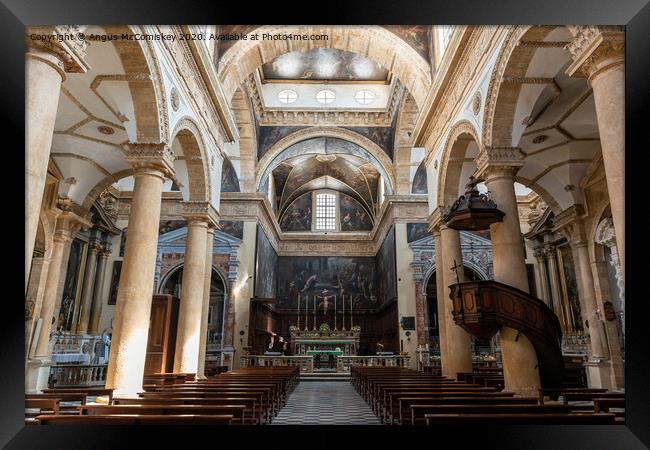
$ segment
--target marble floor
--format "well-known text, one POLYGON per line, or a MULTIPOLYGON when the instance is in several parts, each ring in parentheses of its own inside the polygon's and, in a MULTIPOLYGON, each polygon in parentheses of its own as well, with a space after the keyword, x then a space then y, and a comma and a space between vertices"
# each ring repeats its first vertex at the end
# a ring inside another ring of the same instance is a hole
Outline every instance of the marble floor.
POLYGON ((272 425, 380 425, 379 421, 365 402, 348 382, 313 381, 315 382, 303 382, 299 384, 289 398, 286 405, 272 421, 272 425))

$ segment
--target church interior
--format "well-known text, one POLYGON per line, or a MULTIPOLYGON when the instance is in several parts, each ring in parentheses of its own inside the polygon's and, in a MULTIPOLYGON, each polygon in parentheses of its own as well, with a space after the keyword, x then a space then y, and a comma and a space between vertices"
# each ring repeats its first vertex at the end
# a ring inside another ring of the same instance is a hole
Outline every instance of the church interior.
POLYGON ((85 40, 27 39, 26 65, 25 422, 31 425, 86 424, 156 424, 281 425, 310 424, 396 425, 545 424, 625 424, 624 30, 617 26, 226 26, 63 26, 29 29, 37 36, 85 33, 85 40))

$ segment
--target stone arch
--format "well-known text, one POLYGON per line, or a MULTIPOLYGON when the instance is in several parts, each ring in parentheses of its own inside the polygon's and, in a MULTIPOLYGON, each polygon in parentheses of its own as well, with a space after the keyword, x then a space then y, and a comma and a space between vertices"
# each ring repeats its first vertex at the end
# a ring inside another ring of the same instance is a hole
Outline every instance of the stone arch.
POLYGON ((112 174, 104 178, 95 185, 90 191, 87 195, 83 202, 81 206, 87 210, 89 210, 93 203, 99 196, 102 192, 114 183, 125 177, 133 176, 135 170, 130 168, 128 169, 122 170, 112 174))
POLYGON ((461 120, 454 125, 450 131, 444 146, 440 166, 440 174, 438 182, 438 204, 450 206, 457 198, 460 194, 459 189, 461 172, 465 157, 467 146, 459 145, 459 138, 465 136, 475 141, 480 151, 481 147, 478 133, 473 124, 466 120, 461 120))
MULTIPOLYGON (((156 289, 156 293, 162 293, 162 289, 171 276, 184 267, 184 262, 180 262, 170 268, 163 274, 161 274, 160 280, 156 289)), ((228 291, 228 278, 217 265, 211 264, 211 270, 216 273, 220 278, 224 287, 225 299, 227 300, 229 292, 228 291)))
MULTIPOLYGON (((426 296, 426 290, 429 283, 431 277, 435 275, 436 269, 435 260, 427 270, 423 276, 423 281, 421 285, 421 293, 426 296)), ((488 274, 481 268, 478 265, 471 261, 463 261, 463 266, 470 269, 476 273, 482 280, 488 280, 489 278, 488 274)))
MULTIPOLYGON (((147 143, 151 142, 155 143, 162 142, 167 135, 168 125, 168 116, 165 92, 159 65, 151 41, 116 40, 113 44, 120 58, 126 77, 133 102, 137 131, 137 141, 147 143)), ((105 26, 104 29, 108 34, 139 33, 143 31, 139 26, 105 26)))
POLYGON ((188 188, 190 201, 210 201, 212 192, 211 185, 209 154, 202 134, 196 123, 190 118, 185 116, 177 122, 171 135, 170 143, 173 143, 177 138, 183 150, 183 156, 176 159, 184 160, 187 170, 188 180, 189 184, 188 188))
POLYGON ((392 194, 395 190, 396 183, 394 174, 393 163, 385 152, 375 143, 371 140, 353 131, 336 127, 310 127, 308 128, 299 130, 281 139, 270 148, 259 161, 257 167, 257 173, 255 183, 256 189, 259 189, 264 178, 272 171, 279 156, 289 147, 300 142, 311 138, 324 137, 333 137, 348 141, 357 145, 367 152, 368 154, 380 167, 377 168, 384 178, 388 186, 386 194, 392 194))
POLYGON ((234 114, 236 123, 239 133, 238 146, 239 144, 239 155, 227 155, 230 157, 235 156, 239 156, 240 172, 239 178, 241 190, 245 192, 251 192, 255 191, 255 167, 257 156, 257 134, 255 126, 255 120, 253 108, 250 102, 250 98, 242 87, 238 87, 233 95, 231 108, 234 114))
POLYGON ((247 39, 238 42, 225 52, 219 64, 218 75, 223 87, 226 98, 231 101, 237 88, 243 84, 245 79, 259 67, 282 54, 294 51, 306 51, 315 47, 324 47, 353 52, 370 59, 391 71, 409 91, 413 96, 419 108, 423 107, 432 80, 430 64, 403 40, 385 28, 378 26, 277 26, 260 26, 252 31, 258 34, 268 33, 272 35, 285 34, 329 35, 329 40, 296 40, 276 41, 268 39, 256 40, 247 39))
MULTIPOLYGON (((411 194, 411 183, 410 170, 412 162, 411 147, 409 144, 413 133, 419 112, 418 107, 412 95, 407 91, 403 98, 397 114, 395 129, 395 136, 393 145, 394 151, 394 158, 396 165, 396 193, 406 195, 411 194)), ((426 154, 423 159, 426 160, 426 154)))

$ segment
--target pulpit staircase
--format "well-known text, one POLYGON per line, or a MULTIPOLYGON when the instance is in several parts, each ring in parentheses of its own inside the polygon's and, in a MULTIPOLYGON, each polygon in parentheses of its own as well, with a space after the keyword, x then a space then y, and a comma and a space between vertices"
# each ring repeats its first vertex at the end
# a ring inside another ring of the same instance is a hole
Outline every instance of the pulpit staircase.
POLYGON ((517 288, 491 280, 458 283, 450 286, 450 297, 453 303, 453 316, 455 323, 477 338, 488 339, 492 337, 504 326, 515 329, 528 338, 536 351, 542 388, 561 388, 564 380, 564 361, 561 349, 562 332, 558 318, 544 302, 517 288))

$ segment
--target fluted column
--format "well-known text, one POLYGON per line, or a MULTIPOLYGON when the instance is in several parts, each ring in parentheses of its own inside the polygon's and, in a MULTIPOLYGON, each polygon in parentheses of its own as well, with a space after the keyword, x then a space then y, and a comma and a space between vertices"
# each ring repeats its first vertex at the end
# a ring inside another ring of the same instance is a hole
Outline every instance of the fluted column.
POLYGON ((208 226, 206 234, 205 258, 204 281, 203 300, 201 317, 201 321, 198 368, 196 377, 200 379, 205 378, 205 363, 207 347, 207 324, 209 313, 209 307, 211 283, 212 271, 212 260, 214 236, 214 226, 208 226))
POLYGON ((40 27, 28 29, 26 39, 27 48, 25 71, 25 176, 25 289, 27 285, 44 189, 60 92, 61 84, 65 79, 65 72, 84 72, 89 68, 83 60, 85 54, 85 46, 81 41, 64 40, 60 43, 57 39, 47 40, 30 39, 30 35, 50 35, 67 31, 70 27, 40 27))
MULTIPOLYGON (((479 157, 479 176, 484 179, 487 187, 498 208, 505 213, 503 221, 490 225, 493 254, 493 268, 495 281, 509 285, 528 293, 529 289, 525 261, 524 243, 521 231, 514 187, 514 175, 523 163, 520 149, 485 149, 479 157)), ((520 395, 536 395, 540 386, 537 357, 534 347, 527 337, 508 327, 503 327, 499 332, 505 385, 505 390, 515 392, 520 395)))
POLYGON ((128 233, 118 291, 106 383, 106 388, 113 388, 116 396, 134 396, 142 389, 142 385, 152 301, 159 224, 160 218, 162 186, 165 179, 173 173, 172 163, 173 155, 170 149, 164 144, 131 144, 126 146, 125 156, 134 168, 135 182, 128 226, 128 233))
POLYGON ((82 286, 80 310, 80 316, 78 324, 77 332, 83 334, 87 333, 89 325, 91 313, 91 306, 93 298, 93 291, 95 287, 97 262, 97 257, 100 250, 100 244, 97 238, 90 239, 86 261, 86 267, 84 271, 84 277, 82 286))
POLYGON ((618 253, 621 263, 621 268, 624 280, 625 274, 625 105, 625 69, 624 65, 625 51, 625 36, 622 26, 581 26, 569 28, 576 38, 567 46, 573 58, 573 62, 566 71, 568 75, 586 77, 593 91, 600 141, 613 220, 618 243, 618 253))
POLYGON ((88 334, 97 334, 99 330, 99 324, 101 316, 103 296, 107 262, 109 256, 111 252, 111 242, 103 242, 99 252, 96 272, 95 287, 92 300, 90 319, 88 329, 88 334))
POLYGON ((207 235, 208 222, 207 218, 200 218, 192 216, 188 218, 186 245, 183 272, 183 279, 176 343, 174 367, 174 372, 197 373, 199 360, 201 336, 200 335, 203 306, 205 280, 207 235))

